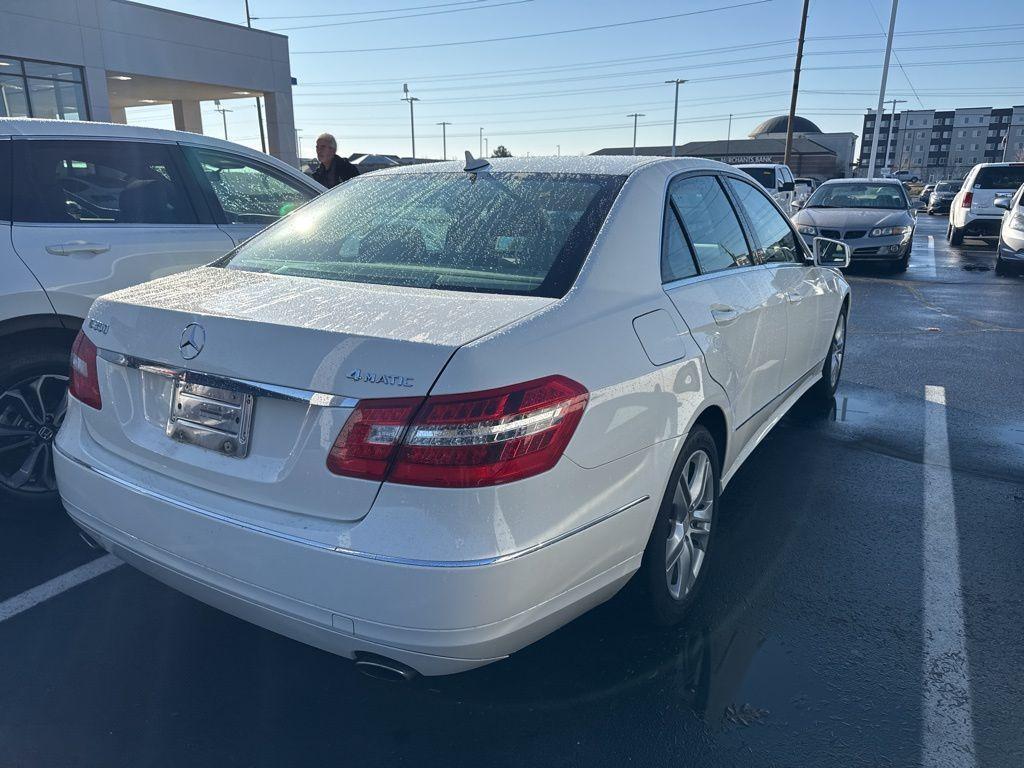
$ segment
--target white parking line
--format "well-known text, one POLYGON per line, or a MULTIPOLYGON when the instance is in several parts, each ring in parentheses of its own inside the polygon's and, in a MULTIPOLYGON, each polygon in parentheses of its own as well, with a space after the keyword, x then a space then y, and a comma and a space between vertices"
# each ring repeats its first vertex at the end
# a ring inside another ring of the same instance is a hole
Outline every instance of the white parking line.
POLYGON ((936 277, 936 271, 934 235, 928 235, 927 256, 923 264, 922 265, 924 274, 931 277, 936 277))
POLYGON ((70 589, 105 573, 123 564, 123 562, 112 555, 105 555, 4 601, 0 603, 0 623, 70 589))
POLYGON ((956 765, 960 768, 973 768, 975 752, 968 658, 965 645, 965 626, 959 558, 959 542, 950 463, 946 413, 946 395, 944 387, 928 385, 926 389, 924 449, 923 584, 923 727, 922 764, 927 768, 956 765))

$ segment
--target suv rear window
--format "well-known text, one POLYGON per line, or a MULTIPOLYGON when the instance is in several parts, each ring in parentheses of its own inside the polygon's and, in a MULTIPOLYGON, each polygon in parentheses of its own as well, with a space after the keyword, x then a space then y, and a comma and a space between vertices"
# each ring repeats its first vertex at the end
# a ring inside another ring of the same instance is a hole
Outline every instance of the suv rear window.
POLYGON ((1024 184, 1024 165, 1017 166, 995 166, 981 168, 974 182, 974 188, 999 190, 1004 189, 1015 189, 1024 184))
POLYGON ((316 200, 239 248, 221 263, 225 268, 375 284, 561 298, 571 286, 625 177, 576 174, 482 172, 403 174, 358 178, 316 200))
POLYGON ((954 192, 959 190, 962 185, 962 182, 956 181, 942 181, 937 184, 934 191, 939 192, 954 192))
POLYGON ((736 166, 741 170, 751 176, 763 186, 770 190, 775 190, 776 186, 776 173, 774 167, 762 168, 755 168, 740 166, 736 166))

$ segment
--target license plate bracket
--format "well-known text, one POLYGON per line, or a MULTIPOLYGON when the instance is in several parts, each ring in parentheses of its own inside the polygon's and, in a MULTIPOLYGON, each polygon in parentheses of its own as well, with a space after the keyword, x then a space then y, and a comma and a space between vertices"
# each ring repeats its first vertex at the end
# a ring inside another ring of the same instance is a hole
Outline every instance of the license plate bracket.
POLYGON ((170 411, 166 426, 166 434, 172 439, 234 458, 245 458, 249 452, 254 399, 252 395, 235 390, 192 381, 178 377, 175 381, 170 411))

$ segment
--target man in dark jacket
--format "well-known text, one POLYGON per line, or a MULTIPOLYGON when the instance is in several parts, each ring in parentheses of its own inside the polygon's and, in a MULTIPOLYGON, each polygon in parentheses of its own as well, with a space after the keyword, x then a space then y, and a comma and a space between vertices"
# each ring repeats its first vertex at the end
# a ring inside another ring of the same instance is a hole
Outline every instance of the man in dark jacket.
POLYGON ((310 174, 312 178, 327 188, 332 188, 358 175, 358 169, 346 159, 337 156, 337 143, 335 137, 328 133, 323 133, 316 139, 316 151, 319 164, 318 168, 310 174))

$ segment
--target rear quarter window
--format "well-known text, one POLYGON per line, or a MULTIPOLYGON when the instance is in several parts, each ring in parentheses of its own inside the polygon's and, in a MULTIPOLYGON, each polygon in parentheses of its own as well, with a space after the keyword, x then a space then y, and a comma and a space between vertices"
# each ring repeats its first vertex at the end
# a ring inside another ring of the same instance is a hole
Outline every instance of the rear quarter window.
POLYGON ((0 221, 11 221, 12 177, 12 163, 11 152, 12 140, 0 140, 0 221))

